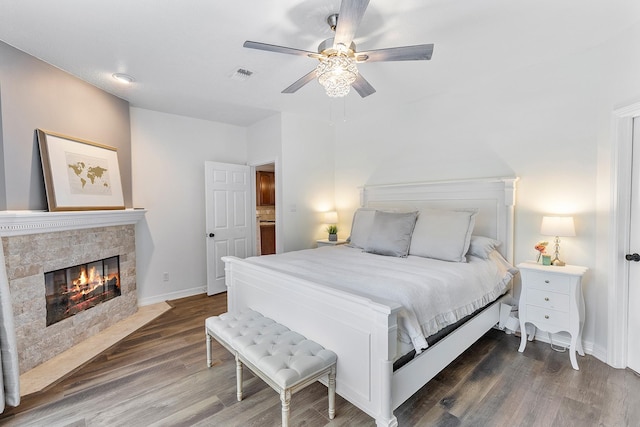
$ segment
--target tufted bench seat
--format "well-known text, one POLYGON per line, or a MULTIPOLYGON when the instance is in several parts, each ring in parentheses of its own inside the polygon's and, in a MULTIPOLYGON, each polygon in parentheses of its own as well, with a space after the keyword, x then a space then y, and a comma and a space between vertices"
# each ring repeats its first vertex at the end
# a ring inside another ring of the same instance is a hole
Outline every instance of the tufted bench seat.
POLYGON ((213 337, 236 357, 237 389, 238 401, 242 400, 242 370, 243 364, 278 392, 282 403, 282 426, 288 426, 290 400, 292 394, 328 374, 329 419, 333 419, 335 415, 335 378, 337 357, 335 353, 314 342, 253 310, 247 310, 237 314, 227 313, 206 319, 205 326, 207 345, 207 365, 212 366, 211 347, 211 338, 213 337))

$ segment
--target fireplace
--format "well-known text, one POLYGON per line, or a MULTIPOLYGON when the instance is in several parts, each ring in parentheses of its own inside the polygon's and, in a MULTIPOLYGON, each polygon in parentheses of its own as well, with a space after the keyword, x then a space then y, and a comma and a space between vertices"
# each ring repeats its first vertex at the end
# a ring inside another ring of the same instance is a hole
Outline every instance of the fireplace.
POLYGON ((46 212, 34 211, 0 211, 0 267, 9 283, 21 375, 137 312, 135 237, 135 224, 144 217, 145 210, 129 209, 109 211, 46 212), (88 285, 72 283, 84 272, 88 280, 92 267, 102 268, 102 272, 92 274, 102 276, 104 290, 97 293, 117 296, 94 305, 97 300, 90 297, 97 292, 88 285), (57 301, 55 312, 67 312, 71 315, 51 324, 53 317, 47 307, 47 301, 57 301), (74 308, 67 308, 65 298, 83 301, 74 308), (59 292, 58 298, 50 296, 56 287, 59 292), (104 275, 108 284, 104 289, 104 275))
POLYGON ((119 255, 104 259, 57 270, 45 273, 46 301, 46 325, 48 326, 121 295, 120 282, 119 255))

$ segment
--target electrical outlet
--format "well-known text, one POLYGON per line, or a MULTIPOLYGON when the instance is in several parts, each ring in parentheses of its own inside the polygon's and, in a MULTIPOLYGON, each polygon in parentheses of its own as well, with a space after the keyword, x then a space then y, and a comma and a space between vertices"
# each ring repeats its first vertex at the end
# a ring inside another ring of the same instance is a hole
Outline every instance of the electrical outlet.
POLYGON ((168 272, 164 272, 162 276, 163 280, 163 281, 168 282, 169 280, 169 274, 168 272))

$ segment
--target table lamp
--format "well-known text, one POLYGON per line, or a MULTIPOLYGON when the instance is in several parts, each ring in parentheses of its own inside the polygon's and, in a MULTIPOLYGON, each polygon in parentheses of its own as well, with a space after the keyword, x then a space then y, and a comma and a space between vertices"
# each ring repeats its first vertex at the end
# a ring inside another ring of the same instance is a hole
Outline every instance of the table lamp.
POLYGON ((551 265, 558 266, 563 266, 566 264, 559 259, 559 249, 560 237, 571 237, 576 236, 573 217, 569 216, 543 216, 540 232, 544 235, 555 236, 555 249, 554 258, 551 262, 551 265))

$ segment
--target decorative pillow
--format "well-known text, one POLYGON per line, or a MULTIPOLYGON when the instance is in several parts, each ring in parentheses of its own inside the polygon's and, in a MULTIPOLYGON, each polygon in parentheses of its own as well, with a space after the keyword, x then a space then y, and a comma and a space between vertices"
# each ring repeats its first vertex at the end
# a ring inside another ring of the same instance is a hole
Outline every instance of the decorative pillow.
POLYGON ((489 255, 500 246, 502 242, 483 236, 478 236, 472 235, 470 241, 469 248, 467 254, 479 257, 483 259, 489 259, 489 255))
POLYGON ((373 227, 371 231, 365 251, 372 253, 383 255, 401 257, 406 257, 408 254, 411 238, 416 222, 418 212, 399 213, 380 211, 376 211, 374 216, 373 227))
POLYGON ((412 237, 409 254, 417 256, 456 262, 466 262, 465 256, 469 248, 472 230, 475 224, 476 210, 454 211, 428 210, 421 211, 412 237))
POLYGON ((355 211, 353 218, 350 237, 347 240, 351 246, 363 249, 367 246, 369 236, 373 228, 374 218, 377 209, 367 208, 360 208, 355 211))

